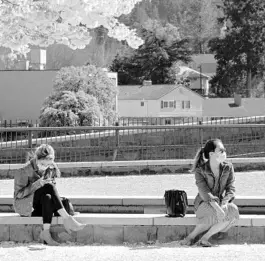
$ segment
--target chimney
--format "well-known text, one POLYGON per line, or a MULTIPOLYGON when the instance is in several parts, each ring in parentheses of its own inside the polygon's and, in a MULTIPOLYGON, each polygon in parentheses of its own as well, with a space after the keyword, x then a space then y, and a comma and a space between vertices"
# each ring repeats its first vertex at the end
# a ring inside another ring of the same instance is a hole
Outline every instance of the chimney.
POLYGON ((242 104, 242 100, 241 95, 234 93, 234 104, 237 106, 241 106, 242 104))
POLYGON ((150 80, 144 80, 143 82, 143 86, 151 86, 152 85, 152 81, 150 80))
POLYGON ((46 50, 40 49, 32 49, 30 52, 30 64, 31 70, 44 70, 46 67, 46 50))

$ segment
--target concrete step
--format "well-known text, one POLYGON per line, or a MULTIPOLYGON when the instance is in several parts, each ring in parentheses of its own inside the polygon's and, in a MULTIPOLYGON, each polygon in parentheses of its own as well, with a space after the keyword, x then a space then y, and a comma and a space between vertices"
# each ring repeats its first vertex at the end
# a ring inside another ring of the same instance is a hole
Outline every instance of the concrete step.
MULTIPOLYGON (((116 213, 149 214, 162 214, 166 213, 164 198, 160 196, 87 196, 83 195, 77 196, 65 196, 70 199, 70 200, 74 206, 75 210, 82 213, 116 213)), ((265 214, 265 197, 257 196, 237 196, 234 202, 239 208, 240 214, 265 214)), ((13 204, 13 199, 11 195, 7 196, 0 196, 0 212, 14 212, 12 204, 13 204)), ((194 214, 193 205, 195 196, 189 196, 188 199, 189 206, 187 214, 194 214)))
MULTIPOLYGON (((121 244, 125 242, 132 243, 138 243, 140 242, 147 243, 151 241, 167 242, 179 240, 189 234, 196 224, 196 220, 195 215, 187 215, 183 218, 169 218, 162 214, 92 214, 85 213, 74 216, 78 221, 87 225, 82 231, 74 232, 70 235, 66 234, 63 225, 62 217, 54 217, 52 221, 52 225, 51 229, 53 237, 60 242, 69 241, 85 244, 99 243, 108 244, 121 244)), ((15 213, 0 213, 0 241, 30 242, 34 241, 38 241, 40 232, 42 228, 42 217, 21 217, 15 213)), ((218 243, 261 243, 265 242, 265 215, 242 215, 237 223, 231 228, 225 241, 218 241, 218 243)))

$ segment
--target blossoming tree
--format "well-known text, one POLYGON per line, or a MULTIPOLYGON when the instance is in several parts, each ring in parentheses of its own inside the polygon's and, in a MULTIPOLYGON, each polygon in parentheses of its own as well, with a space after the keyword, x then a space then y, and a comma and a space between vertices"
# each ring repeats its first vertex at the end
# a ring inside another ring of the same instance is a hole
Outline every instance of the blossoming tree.
POLYGON ((82 49, 90 42, 91 38, 89 30, 103 25, 108 31, 108 35, 119 40, 126 40, 131 47, 136 48, 144 42, 136 35, 135 30, 131 30, 123 24, 118 21, 117 17, 123 14, 128 14, 140 0, 0 0, 0 46, 10 48, 13 53, 22 54, 29 52, 29 45, 34 45, 42 47, 46 47, 54 43, 59 43, 64 44, 73 49, 82 49))

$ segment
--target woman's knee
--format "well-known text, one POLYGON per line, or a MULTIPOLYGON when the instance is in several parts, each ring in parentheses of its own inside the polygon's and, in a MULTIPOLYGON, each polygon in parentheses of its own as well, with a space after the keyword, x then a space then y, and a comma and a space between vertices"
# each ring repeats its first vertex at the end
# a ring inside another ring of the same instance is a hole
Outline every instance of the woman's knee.
POLYGON ((52 195, 50 194, 44 194, 42 199, 43 199, 44 202, 47 202, 51 201, 52 197, 52 195))
POLYGON ((44 191, 48 193, 46 194, 52 194, 55 190, 56 189, 54 185, 50 183, 46 184, 42 187, 46 190, 44 191))

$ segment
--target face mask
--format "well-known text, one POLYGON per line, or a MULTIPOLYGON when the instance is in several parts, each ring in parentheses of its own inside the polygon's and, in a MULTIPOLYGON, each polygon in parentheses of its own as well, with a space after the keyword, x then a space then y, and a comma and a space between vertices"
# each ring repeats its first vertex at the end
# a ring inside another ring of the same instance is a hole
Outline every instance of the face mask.
POLYGON ((53 162, 52 160, 39 160, 37 163, 37 165, 40 171, 45 171, 48 167, 52 166, 53 162))
POLYGON ((221 163, 223 163, 226 159, 226 152, 222 152, 224 153, 217 153, 217 155, 216 160, 221 163))

